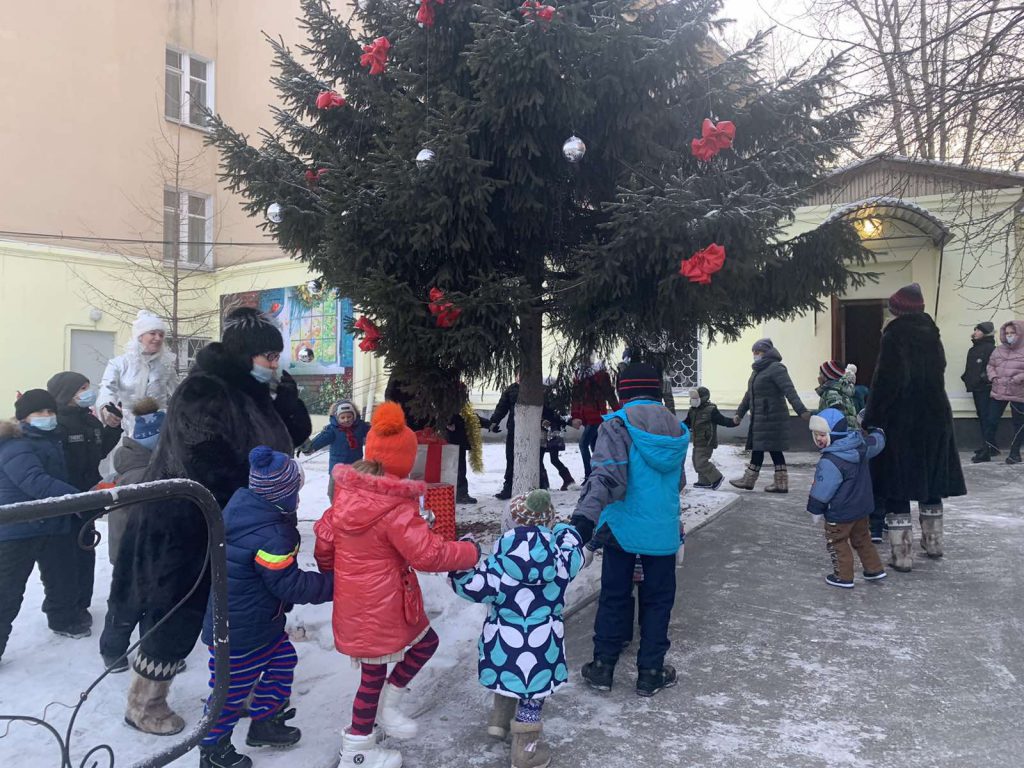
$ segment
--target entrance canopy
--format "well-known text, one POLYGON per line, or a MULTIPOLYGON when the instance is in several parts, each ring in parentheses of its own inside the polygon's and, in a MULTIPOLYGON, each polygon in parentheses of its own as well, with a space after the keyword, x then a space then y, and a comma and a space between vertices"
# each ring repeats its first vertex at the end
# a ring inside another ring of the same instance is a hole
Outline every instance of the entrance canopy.
POLYGON ((861 200, 842 206, 831 213, 825 220, 826 224, 843 218, 860 219, 893 219, 905 222, 913 226, 930 238, 937 247, 941 248, 954 237, 949 228, 933 214, 921 206, 894 197, 875 197, 861 200))

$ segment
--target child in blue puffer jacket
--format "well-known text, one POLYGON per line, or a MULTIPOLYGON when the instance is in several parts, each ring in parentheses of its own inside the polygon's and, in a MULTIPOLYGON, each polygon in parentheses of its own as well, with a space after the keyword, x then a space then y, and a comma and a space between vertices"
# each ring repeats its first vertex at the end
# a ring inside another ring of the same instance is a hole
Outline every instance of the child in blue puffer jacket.
MULTIPOLYGON (((263 445, 250 451, 249 487, 237 490, 223 510, 228 576, 228 608, 231 675, 228 697, 218 720, 200 744, 200 768, 250 768, 253 761, 235 751, 230 738, 246 701, 252 695, 249 710, 252 719, 245 742, 251 746, 287 747, 296 744, 302 735, 299 729, 285 724, 296 712, 288 707, 297 654, 285 631, 286 613, 295 604, 318 604, 332 601, 333 575, 300 570, 296 562, 300 539, 296 523, 298 496, 303 480, 301 468, 292 458, 263 445)), ((210 648, 210 688, 215 686, 212 609, 212 597, 204 621, 202 639, 210 648)))
POLYGON ((809 425, 815 444, 821 452, 806 510, 818 519, 823 516, 827 547, 834 570, 824 578, 830 585, 843 588, 854 588, 854 548, 861 561, 864 579, 870 581, 886 578, 884 567, 871 539, 869 517, 875 506, 871 476, 868 462, 885 448, 885 436, 881 430, 872 430, 865 436, 859 431, 848 431, 847 415, 838 409, 829 408, 810 418, 809 425))
POLYGON ((564 631, 562 615, 567 587, 584 565, 583 539, 572 525, 554 524, 555 512, 548 490, 536 490, 513 499, 503 518, 504 534, 496 542, 492 553, 474 569, 450 574, 455 594, 470 601, 490 606, 479 642, 479 682, 495 693, 487 733, 502 739, 512 731, 512 768, 538 768, 550 763, 550 751, 542 738, 541 712, 544 700, 569 680, 563 643, 564 631))
POLYGON ((334 479, 333 472, 335 466, 339 464, 350 465, 362 459, 365 441, 371 426, 361 419, 356 407, 351 401, 339 401, 332 407, 328 425, 308 443, 305 453, 310 454, 330 445, 328 493, 329 500, 333 502, 334 479))

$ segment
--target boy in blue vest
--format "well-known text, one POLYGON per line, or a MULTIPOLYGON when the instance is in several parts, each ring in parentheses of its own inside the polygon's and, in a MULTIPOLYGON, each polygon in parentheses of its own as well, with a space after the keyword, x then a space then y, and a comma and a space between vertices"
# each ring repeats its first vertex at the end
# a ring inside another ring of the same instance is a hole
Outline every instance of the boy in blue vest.
POLYGON ((676 556, 680 546, 680 479, 689 441, 689 430, 662 403, 662 375, 653 365, 632 362, 619 374, 618 389, 621 409, 602 418, 589 475, 571 521, 587 543, 585 554, 589 564, 596 549, 604 547, 600 596, 595 624, 594 659, 582 668, 583 679, 595 690, 610 691, 617 658, 633 636, 634 610, 634 568, 638 555, 645 575, 638 590, 640 635, 636 694, 649 697, 677 682, 676 670, 663 662, 670 646, 668 628, 676 591, 676 556))
POLYGON ((806 509, 817 519, 823 516, 827 547, 834 570, 824 578, 829 585, 848 589, 854 587, 854 549, 862 564, 864 580, 882 580, 887 574, 871 539, 869 517, 875 505, 868 461, 882 451, 885 445, 884 432, 872 429, 865 437, 860 431, 849 432, 846 414, 832 407, 811 417, 809 424, 815 444, 821 452, 806 509))
MULTIPOLYGON (((249 487, 237 490, 223 510, 228 577, 228 608, 230 655, 230 675, 228 697, 218 719, 200 745, 200 768, 252 768, 252 759, 236 752, 230 739, 248 698, 251 720, 245 742, 250 746, 289 747, 300 741, 301 731, 287 723, 296 713, 288 706, 297 654, 285 631, 287 611, 295 604, 317 604, 330 602, 333 596, 333 575, 301 570, 296 561, 300 540, 295 515, 303 479, 300 467, 291 457, 260 445, 250 452, 249 487)), ((210 688, 215 687, 212 606, 212 597, 205 616, 202 639, 210 648, 210 688)))

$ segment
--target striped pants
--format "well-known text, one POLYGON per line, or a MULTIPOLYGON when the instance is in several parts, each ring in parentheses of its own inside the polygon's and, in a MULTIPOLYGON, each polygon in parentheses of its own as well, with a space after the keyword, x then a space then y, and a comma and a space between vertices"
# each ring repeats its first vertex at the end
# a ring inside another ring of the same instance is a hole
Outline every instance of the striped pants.
POLYGON ((395 665, 389 678, 387 674, 387 664, 361 663, 361 681, 353 702, 353 712, 350 732, 355 735, 368 735, 372 733, 376 719, 380 696, 386 682, 398 688, 405 688, 435 653, 439 644, 439 637, 433 629, 429 628, 422 638, 406 651, 403 659, 395 665))
MULTIPOLYGON (((215 744, 232 731, 240 718, 242 709, 251 693, 252 697, 249 707, 250 716, 254 720, 266 719, 276 714, 290 697, 297 657, 296 650, 284 632, 278 640, 254 650, 230 655, 230 680, 227 698, 218 720, 201 743, 207 746, 215 744)), ((214 651, 211 646, 209 666, 211 674, 209 685, 211 689, 215 686, 214 661, 214 651)))

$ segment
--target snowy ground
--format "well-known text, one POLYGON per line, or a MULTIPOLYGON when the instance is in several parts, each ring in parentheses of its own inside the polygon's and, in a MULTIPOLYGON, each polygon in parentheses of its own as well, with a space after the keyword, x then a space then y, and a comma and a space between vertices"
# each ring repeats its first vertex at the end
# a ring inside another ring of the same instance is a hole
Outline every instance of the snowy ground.
MULTIPOLYGON (((34 574, 0 669, 0 713, 44 717, 63 733, 73 703, 103 670, 96 645, 103 621, 111 569, 102 543, 97 564, 93 637, 79 640, 60 638, 49 632, 40 609, 43 588, 34 574)), ((342 727, 347 724, 358 675, 346 658, 334 651, 329 606, 296 606, 288 626, 300 656, 293 696, 304 738, 297 747, 284 753, 244 748, 244 720, 234 741, 241 751, 249 752, 261 767, 334 766, 342 727)), ((471 686, 476 674, 476 642, 484 609, 455 598, 443 575, 422 575, 421 581, 430 618, 441 639, 441 649, 416 682, 410 696, 413 709, 431 710, 461 689, 473 691, 471 708, 484 703, 484 697, 471 686)), ((75 723, 71 755, 75 766, 94 745, 108 743, 115 749, 117 766, 129 765, 168 746, 168 739, 139 734, 122 721, 128 674, 108 676, 90 695, 75 723)), ((497 532, 502 503, 492 498, 501 485, 504 468, 504 445, 498 441, 485 443, 485 475, 470 475, 470 491, 480 504, 458 508, 459 531, 472 530, 485 546, 497 532)), ((16 723, 0 726, 0 765, 59 766, 61 753, 54 739, 42 728, 16 723)), ((313 570, 311 527, 326 506, 326 453, 305 459, 307 482, 300 505, 300 527, 304 542, 299 565, 313 570)), ((193 726, 199 719, 207 689, 207 649, 199 645, 188 660, 189 668, 174 681, 170 704, 193 726)), ((688 490, 683 499, 686 530, 692 533, 737 498, 736 493, 688 490)), ((569 608, 583 605, 594 594, 599 567, 584 571, 570 589, 569 608)), ((736 448, 722 447, 716 454, 716 463, 727 477, 739 476, 744 462, 736 448)), ((573 442, 561 458, 577 479, 582 478, 581 456, 573 442)), ((577 497, 575 492, 553 492, 560 515, 568 518, 577 497)), ((174 765, 195 765, 199 760, 194 752, 176 761, 174 765)), ((421 765, 410 751, 406 765, 421 765)), ((557 473, 548 466, 549 477, 557 483, 557 473)), ((696 479, 688 462, 690 483, 696 479)), ((570 659, 573 668, 584 659, 570 659)))

